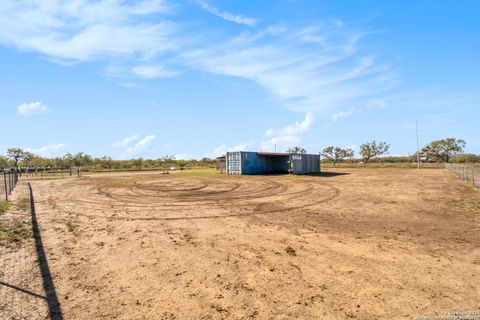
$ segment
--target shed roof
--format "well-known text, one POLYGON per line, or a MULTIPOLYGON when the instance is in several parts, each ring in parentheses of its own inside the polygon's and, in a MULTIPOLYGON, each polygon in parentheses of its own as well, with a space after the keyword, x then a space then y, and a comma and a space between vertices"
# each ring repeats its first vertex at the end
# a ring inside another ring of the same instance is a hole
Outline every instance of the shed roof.
POLYGON ((288 156, 291 154, 289 153, 285 153, 269 152, 258 152, 255 154, 263 156, 280 157, 288 156))

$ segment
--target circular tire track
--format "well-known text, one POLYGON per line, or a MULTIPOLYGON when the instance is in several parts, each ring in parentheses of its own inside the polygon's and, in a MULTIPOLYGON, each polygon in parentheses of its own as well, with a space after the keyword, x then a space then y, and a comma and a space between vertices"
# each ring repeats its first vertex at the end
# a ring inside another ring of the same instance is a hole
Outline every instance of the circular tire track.
POLYGON ((180 220, 213 219, 289 212, 309 208, 332 200, 341 193, 338 189, 322 181, 283 179, 272 177, 244 177, 233 179, 222 179, 214 178, 205 183, 200 183, 172 177, 141 182, 137 182, 130 186, 120 187, 98 186, 93 178, 86 182, 78 193, 78 184, 65 184, 56 196, 48 199, 48 203, 55 208, 71 214, 93 218, 148 221, 153 220, 180 220))

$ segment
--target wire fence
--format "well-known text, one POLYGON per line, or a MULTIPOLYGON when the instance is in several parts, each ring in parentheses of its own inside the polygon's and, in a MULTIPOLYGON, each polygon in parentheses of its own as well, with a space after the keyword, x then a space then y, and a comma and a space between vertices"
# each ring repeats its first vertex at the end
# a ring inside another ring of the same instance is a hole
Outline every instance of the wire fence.
POLYGON ((3 181, 1 181, 0 186, 0 193, 5 199, 7 202, 9 199, 9 197, 12 193, 12 191, 15 187, 17 185, 19 174, 16 170, 4 170, 3 173, 3 181))
POLYGON ((468 165, 454 164, 450 163, 446 165, 446 169, 453 173, 455 175, 459 178, 475 187, 480 188, 480 167, 477 167, 473 165, 468 165))
POLYGON ((24 172, 22 172, 22 176, 26 177, 30 180, 43 180, 64 178, 79 177, 81 176, 81 172, 80 167, 72 167, 68 169, 44 169, 40 168, 40 170, 31 170, 24 172))
POLYGON ((43 320, 54 319, 49 308, 49 296, 45 286, 45 276, 50 276, 42 268, 43 261, 37 244, 40 236, 33 205, 33 199, 27 184, 21 180, 9 198, 11 205, 0 217, 0 320, 18 320, 22 319, 37 320, 43 320), (30 207, 27 205, 30 199, 30 207))

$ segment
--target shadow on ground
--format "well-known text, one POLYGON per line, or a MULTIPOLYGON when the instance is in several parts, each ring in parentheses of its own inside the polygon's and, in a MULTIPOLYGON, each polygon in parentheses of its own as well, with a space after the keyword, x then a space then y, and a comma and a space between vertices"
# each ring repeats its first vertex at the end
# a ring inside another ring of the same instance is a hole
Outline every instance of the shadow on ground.
POLYGON ((334 172, 328 171, 330 172, 323 172, 317 173, 305 174, 306 176, 310 176, 327 177, 332 177, 346 175, 350 175, 350 173, 342 172, 334 172))
MULTIPOLYGON (((298 174, 298 176, 310 176, 315 177, 313 176, 322 177, 332 177, 346 175, 350 175, 350 173, 342 172, 319 172, 321 173, 316 173, 298 174)), ((259 176, 285 176, 292 175, 291 173, 285 172, 281 171, 283 172, 272 172, 257 174, 246 174, 244 175, 259 176)))
POLYGON ((35 245, 37 253, 40 270, 42 276, 43 286, 45 293, 51 320, 63 320, 63 317, 58 299, 48 264, 47 258, 45 253, 37 220, 35 209, 33 193, 30 183, 28 185, 29 189, 30 197, 31 214, 33 235, 35 240, 35 245))

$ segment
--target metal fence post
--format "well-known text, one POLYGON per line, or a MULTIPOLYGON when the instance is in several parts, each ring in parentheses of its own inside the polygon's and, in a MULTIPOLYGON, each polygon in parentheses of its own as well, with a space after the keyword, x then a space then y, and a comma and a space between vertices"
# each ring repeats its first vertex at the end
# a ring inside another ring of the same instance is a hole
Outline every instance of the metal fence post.
POLYGON ((5 198, 7 202, 8 200, 8 194, 7 185, 6 172, 4 172, 4 178, 5 194, 5 198))
POLYGON ((475 167, 473 164, 472 169, 472 184, 475 188, 475 167))

